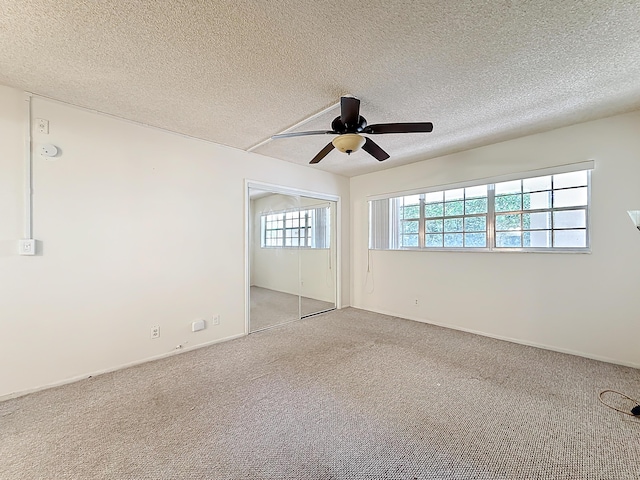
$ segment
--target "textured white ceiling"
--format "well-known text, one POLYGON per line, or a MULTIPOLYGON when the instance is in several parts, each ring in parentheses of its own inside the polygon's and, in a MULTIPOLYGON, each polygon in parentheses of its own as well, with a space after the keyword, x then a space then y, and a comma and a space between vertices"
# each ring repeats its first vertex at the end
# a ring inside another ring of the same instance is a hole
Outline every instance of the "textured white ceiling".
MULTIPOLYGON (((349 156, 334 151, 315 167, 350 176, 399 165, 573 123, 640 108, 640 2, 607 0, 397 1, 283 0, 164 1, 4 0, 0 4, 0 82, 52 98, 219 143, 246 149, 337 102, 341 94, 350 93, 362 99, 361 113, 371 123, 433 121, 433 134, 378 135, 373 138, 392 156, 382 164, 361 151, 349 156)), ((322 136, 270 141, 255 152, 305 165, 332 137, 322 136)), ((328 129, 337 109, 302 126, 299 130, 328 129)))

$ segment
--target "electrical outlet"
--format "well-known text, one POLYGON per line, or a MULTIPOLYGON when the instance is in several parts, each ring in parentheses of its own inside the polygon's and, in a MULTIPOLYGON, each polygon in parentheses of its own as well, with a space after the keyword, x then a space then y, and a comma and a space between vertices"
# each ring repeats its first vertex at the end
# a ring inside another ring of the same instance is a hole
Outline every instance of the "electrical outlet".
POLYGON ((415 304, 413 305, 418 306, 419 304, 419 303, 418 299, 415 299, 415 304))
POLYGON ((215 325, 220 325, 220 315, 214 315, 212 324, 215 325))
POLYGON ((150 334, 150 338, 152 339, 159 338, 160 334, 160 327, 158 326, 152 326, 151 329, 150 334))
POLYGON ((36 243, 34 239, 23 239, 19 241, 19 247, 18 251, 19 255, 35 255, 36 243))

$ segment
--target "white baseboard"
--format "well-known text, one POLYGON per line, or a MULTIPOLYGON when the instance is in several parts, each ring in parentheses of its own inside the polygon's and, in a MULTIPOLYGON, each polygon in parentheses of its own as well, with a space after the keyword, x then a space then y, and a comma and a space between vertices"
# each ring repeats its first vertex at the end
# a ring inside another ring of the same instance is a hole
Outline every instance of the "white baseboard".
POLYGON ((503 336, 485 332, 433 321, 426 319, 375 309, 368 308, 364 308, 353 306, 355 308, 381 314, 410 320, 433 325, 441 327, 465 332, 487 337, 519 344, 572 355, 633 368, 640 369, 640 363, 629 362, 579 351, 552 346, 535 342, 530 342, 525 340, 503 336))
MULTIPOLYGON (((437 322, 422 318, 376 309, 351 306, 351 307, 371 312, 410 320, 474 334, 505 341, 587 358, 628 367, 640 369, 640 363, 628 362, 583 352, 523 340, 437 322)), ((177 350, 173 350, 162 354, 104 369, 84 374, 41 386, 0 396, 0 402, 44 390, 72 383, 89 378, 165 358, 185 352, 232 340, 246 336, 246 333, 242 333, 177 350)), ((349 308, 349 305, 344 305, 340 308, 349 308)))
POLYGON ((245 332, 227 337, 180 349, 181 350, 172 350, 168 352, 139 360, 96 371, 83 374, 45 385, 17 392, 10 393, 0 396, 0 402, 44 390, 80 381, 89 378, 139 365, 197 349, 232 340, 246 336, 245 332))

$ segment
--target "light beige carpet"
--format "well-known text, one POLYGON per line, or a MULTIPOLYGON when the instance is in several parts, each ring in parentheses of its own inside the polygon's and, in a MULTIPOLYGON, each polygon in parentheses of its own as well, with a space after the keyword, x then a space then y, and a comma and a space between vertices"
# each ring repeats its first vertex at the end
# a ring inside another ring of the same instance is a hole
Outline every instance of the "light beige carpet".
POLYGON ((273 326, 296 320, 303 316, 320 312, 335 308, 334 304, 320 300, 304 297, 276 291, 260 287, 252 286, 250 289, 250 328, 251 332, 258 331, 273 326))
POLYGON ((0 479, 339 479, 597 479, 620 480, 640 478, 640 425, 598 403, 598 391, 612 387, 637 397, 640 392, 640 371, 632 369, 491 339, 348 308, 313 317, 228 342, 69 385, 0 403, 0 479))

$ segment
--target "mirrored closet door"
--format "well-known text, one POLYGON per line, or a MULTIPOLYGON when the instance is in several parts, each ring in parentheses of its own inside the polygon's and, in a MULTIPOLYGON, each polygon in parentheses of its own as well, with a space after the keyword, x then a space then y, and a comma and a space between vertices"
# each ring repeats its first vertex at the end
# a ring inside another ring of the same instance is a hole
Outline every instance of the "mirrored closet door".
POLYGON ((300 197, 300 202, 304 207, 307 230, 307 244, 299 248, 300 280, 300 314, 302 318, 311 315, 336 308, 336 277, 335 268, 336 262, 333 233, 332 220, 335 216, 335 202, 321 201, 310 198, 300 197))
POLYGON ((280 193, 257 188, 249 188, 249 265, 250 279, 249 298, 250 302, 249 331, 253 332, 299 319, 304 317, 336 308, 336 267, 335 228, 336 202, 280 193))

